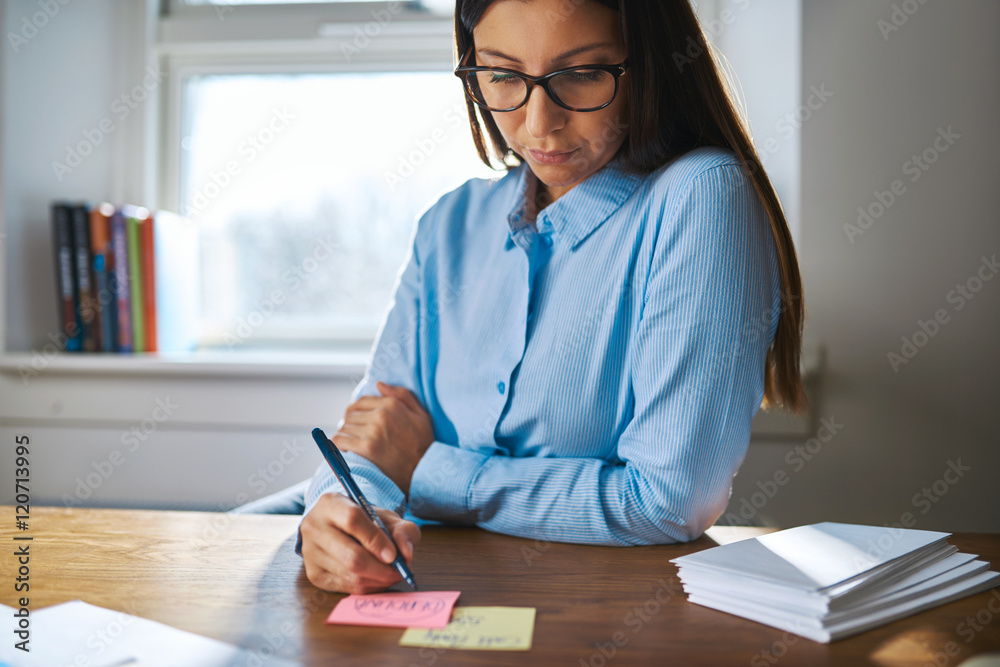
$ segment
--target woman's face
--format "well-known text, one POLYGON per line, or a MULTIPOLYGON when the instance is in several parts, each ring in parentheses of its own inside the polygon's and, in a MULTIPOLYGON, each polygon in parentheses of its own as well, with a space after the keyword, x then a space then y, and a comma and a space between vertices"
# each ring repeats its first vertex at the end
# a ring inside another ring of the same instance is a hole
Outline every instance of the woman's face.
MULTIPOLYGON (((497 0, 486 11, 473 31, 476 65, 509 68, 535 77, 563 68, 592 64, 620 64, 627 56, 620 32, 618 12, 591 0, 580 3, 563 0, 497 0)), ((535 86, 527 103, 515 111, 491 113, 507 144, 526 161, 539 180, 547 186, 549 201, 553 201, 598 170, 614 156, 627 135, 627 76, 621 76, 618 94, 609 106, 593 112, 574 112, 556 105, 541 87, 535 86)))

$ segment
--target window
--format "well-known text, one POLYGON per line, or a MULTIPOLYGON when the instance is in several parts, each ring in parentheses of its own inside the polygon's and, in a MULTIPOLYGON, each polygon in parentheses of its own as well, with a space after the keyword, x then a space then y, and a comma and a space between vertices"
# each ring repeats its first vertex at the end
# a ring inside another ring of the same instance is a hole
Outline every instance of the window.
MULTIPOLYGON (((296 40, 248 43, 253 26, 244 11, 264 8, 244 7, 220 20, 213 14, 185 16, 162 31, 173 40, 163 45, 172 86, 164 142, 167 155, 166 204, 198 222, 201 249, 203 343, 229 347, 309 341, 322 344, 356 342, 370 343, 387 309, 396 277, 409 251, 416 218, 442 194, 472 177, 494 178, 501 174, 481 164, 472 141, 460 82, 453 75, 450 20, 400 14, 376 30, 380 13, 393 11, 384 3, 370 3, 369 21, 331 21, 333 8, 325 7, 316 33, 296 40), (223 30, 204 22, 248 23, 223 30), (203 39, 215 32, 222 34, 217 41, 203 39), (401 39, 384 34, 394 29, 401 39)), ((285 21, 283 29, 308 27, 305 21, 285 21)), ((357 3, 344 4, 357 18, 357 3)))
POLYGON ((272 338, 372 338, 389 300, 396 274, 407 254, 415 219, 437 196, 475 175, 492 176, 474 152, 462 99, 455 92, 457 80, 447 72, 382 72, 284 75, 196 75, 184 80, 182 123, 188 130, 181 142, 181 211, 199 221, 203 259, 203 322, 214 339, 228 343, 249 339, 246 320, 255 311, 253 330, 272 338))

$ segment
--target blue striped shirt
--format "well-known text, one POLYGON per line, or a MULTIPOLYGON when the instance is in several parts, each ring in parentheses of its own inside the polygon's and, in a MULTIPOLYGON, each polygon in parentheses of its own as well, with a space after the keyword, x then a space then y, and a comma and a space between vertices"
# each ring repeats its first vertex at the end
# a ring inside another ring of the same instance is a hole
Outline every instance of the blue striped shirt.
MULTIPOLYGON (((624 173, 617 158, 539 212, 533 224, 528 206, 538 181, 524 163, 495 180, 473 179, 443 196, 418 219, 410 255, 398 278, 393 299, 372 350, 365 376, 351 396, 379 395, 375 380, 411 389, 431 416, 436 438, 413 473, 409 500, 374 464, 351 452, 346 457, 359 484, 371 503, 419 518, 479 526, 491 531, 546 540, 613 545, 669 543, 697 538, 724 510, 749 441, 751 421, 763 398, 765 355, 774 335, 781 304, 777 258, 766 214, 747 174, 730 151, 701 147, 646 176, 624 173)), ((307 514, 323 492, 342 489, 324 462, 306 493, 307 514)))

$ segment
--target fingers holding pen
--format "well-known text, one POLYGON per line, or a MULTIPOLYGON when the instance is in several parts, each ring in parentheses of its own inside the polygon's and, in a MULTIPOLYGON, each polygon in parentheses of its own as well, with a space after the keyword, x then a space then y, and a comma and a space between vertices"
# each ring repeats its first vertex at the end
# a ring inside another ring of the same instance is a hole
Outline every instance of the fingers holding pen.
MULTIPOLYGON (((360 507, 341 494, 329 493, 323 495, 303 521, 301 529, 303 540, 302 552, 307 576, 314 585, 327 590, 360 594, 383 590, 401 580, 400 573, 389 564, 395 559, 396 549, 387 536, 371 522, 360 507)), ((404 553, 408 545, 400 548, 404 553)))
POLYGON ((391 534, 394 542, 408 564, 412 561, 415 549, 421 538, 421 533, 419 527, 411 521, 405 520, 394 512, 384 509, 375 509, 391 534))

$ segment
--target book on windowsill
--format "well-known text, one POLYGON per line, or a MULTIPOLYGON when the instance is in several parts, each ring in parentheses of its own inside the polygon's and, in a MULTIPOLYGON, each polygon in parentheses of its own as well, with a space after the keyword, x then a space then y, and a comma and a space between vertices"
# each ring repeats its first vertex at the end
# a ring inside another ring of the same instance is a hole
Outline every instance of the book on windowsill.
POLYGON ((78 320, 78 307, 79 301, 77 281, 76 257, 71 216, 72 206, 61 202, 54 202, 51 207, 52 219, 52 240, 57 292, 59 335, 64 342, 64 346, 67 351, 82 351, 82 337, 80 324, 78 320))
POLYGON ((989 570, 989 563, 977 560, 975 555, 960 553, 945 541, 951 533, 827 522, 793 528, 701 551, 671 560, 678 566, 678 574, 689 601, 787 631, 823 643, 835 641, 948 602, 999 586, 1000 574, 989 570))
POLYGON ((139 206, 55 202, 52 206, 54 255, 60 328, 66 340, 65 349, 70 351, 139 352, 181 352, 194 350, 199 340, 199 320, 198 233, 193 221, 166 211, 151 212, 139 206))

